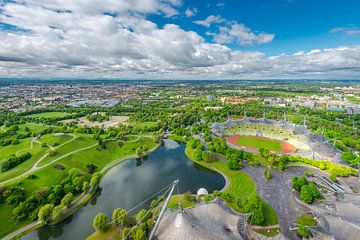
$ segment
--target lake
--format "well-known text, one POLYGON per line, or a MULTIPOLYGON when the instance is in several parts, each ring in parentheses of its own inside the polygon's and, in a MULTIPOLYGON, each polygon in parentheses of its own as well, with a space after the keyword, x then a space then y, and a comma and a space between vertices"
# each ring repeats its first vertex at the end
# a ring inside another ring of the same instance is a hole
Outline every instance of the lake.
MULTIPOLYGON (((52 226, 46 226, 25 235, 20 239, 32 240, 39 239, 43 240, 52 239, 84 239, 93 232, 92 222, 95 215, 100 212, 105 212, 108 216, 110 221, 112 212, 115 208, 119 207, 129 210, 152 195, 173 182, 174 180, 179 179, 179 192, 182 193, 189 191, 196 194, 197 190, 202 187, 206 188, 209 192, 222 189, 225 184, 225 180, 220 174, 207 169, 193 162, 187 158, 184 152, 185 148, 185 144, 180 144, 172 140, 165 139, 161 147, 144 158, 140 159, 129 159, 113 167, 102 179, 99 190, 95 196, 83 207, 71 217, 59 224, 52 226)), ((141 208, 148 207, 149 203, 141 208)), ((177 194, 176 188, 173 194, 177 194)))

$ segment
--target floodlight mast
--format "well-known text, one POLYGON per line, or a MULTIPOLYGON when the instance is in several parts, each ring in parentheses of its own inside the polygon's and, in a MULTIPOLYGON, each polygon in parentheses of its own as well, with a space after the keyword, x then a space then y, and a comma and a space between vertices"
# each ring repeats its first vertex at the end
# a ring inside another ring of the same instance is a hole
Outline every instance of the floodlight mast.
POLYGON ((179 182, 178 178, 177 180, 174 181, 172 187, 161 211, 153 229, 152 230, 150 235, 148 239, 148 240, 152 240, 154 238, 155 234, 156 231, 160 223, 161 219, 163 216, 171 198, 173 192, 175 188, 175 186, 177 186, 179 182))

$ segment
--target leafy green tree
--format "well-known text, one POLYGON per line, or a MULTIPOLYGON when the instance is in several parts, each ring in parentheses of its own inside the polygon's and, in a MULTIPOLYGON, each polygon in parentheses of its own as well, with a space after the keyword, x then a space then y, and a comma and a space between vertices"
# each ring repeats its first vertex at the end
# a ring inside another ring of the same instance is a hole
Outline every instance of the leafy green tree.
POLYGON ((89 190, 89 181, 88 183, 87 181, 83 183, 82 190, 84 193, 87 192, 88 188, 89 190))
POLYGON ((203 150, 199 148, 197 148, 194 154, 195 160, 200 161, 204 160, 202 158, 203 154, 203 150))
POLYGON ((132 236, 134 240, 145 240, 146 238, 146 233, 141 225, 139 226, 137 226, 134 231, 133 230, 132 236))
POLYGON ((117 208, 113 210, 112 216, 112 220, 115 224, 116 226, 121 227, 119 226, 124 226, 126 220, 128 216, 128 214, 126 210, 125 209, 117 208))
POLYGON ((300 198, 305 202, 310 204, 312 203, 314 198, 313 198, 311 189, 310 189, 309 185, 303 185, 301 188, 300 194, 300 198))
POLYGON ((87 170, 87 172, 91 174, 95 172, 97 168, 97 166, 96 165, 92 163, 88 163, 86 166, 87 170))
POLYGON ((66 207, 69 207, 71 204, 73 200, 73 195, 72 193, 68 193, 62 198, 61 202, 61 206, 62 205, 66 207))
POLYGON ((228 168, 232 170, 238 170, 239 168, 238 162, 234 160, 228 160, 227 163, 228 168))
POLYGON ((53 209, 52 214, 52 220, 56 222, 60 221, 62 218, 62 216, 64 212, 65 206, 63 205, 57 205, 59 206, 55 206, 53 209))
POLYGON ((44 222, 46 223, 48 218, 51 216, 54 206, 53 204, 47 204, 40 208, 40 209, 38 213, 38 218, 39 220, 44 222))
POLYGON ((93 174, 90 182, 90 185, 92 188, 93 189, 97 188, 100 182, 102 175, 102 173, 98 172, 97 172, 93 174))
POLYGON ((252 223, 259 225, 263 223, 265 218, 264 217, 264 212, 261 198, 256 194, 254 193, 250 195, 246 201, 243 207, 244 207, 245 212, 252 213, 251 219, 252 223))
POLYGON ((124 227, 121 232, 121 239, 128 239, 129 231, 130 233, 131 229, 130 227, 124 227))
POLYGON ((107 223, 107 215, 104 213, 98 213, 94 218, 93 222, 93 226, 96 231, 104 231, 107 223))
POLYGON ((302 238, 307 238, 311 235, 310 234, 307 228, 306 227, 301 225, 297 230, 299 234, 302 238))
POLYGON ((315 198, 319 198, 321 196, 320 192, 317 187, 314 183, 310 183, 308 186, 310 187, 308 187, 314 199, 315 198))
POLYGON ((217 160, 217 158, 215 154, 209 151, 203 151, 202 155, 202 159, 206 162, 213 162, 217 160))
POLYGON ((145 209, 142 209, 136 214, 135 219, 137 222, 138 223, 142 222, 147 220, 146 216, 147 212, 145 209))

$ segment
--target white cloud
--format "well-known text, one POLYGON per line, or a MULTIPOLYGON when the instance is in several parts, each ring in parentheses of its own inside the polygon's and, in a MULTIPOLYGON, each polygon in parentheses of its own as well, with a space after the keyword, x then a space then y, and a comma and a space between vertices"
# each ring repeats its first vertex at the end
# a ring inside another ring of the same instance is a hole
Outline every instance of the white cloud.
POLYGON ((218 43, 210 43, 194 31, 186 31, 175 24, 166 24, 160 28, 154 23, 147 19, 147 14, 158 14, 169 16, 177 12, 183 2, 174 0, 146 0, 148 5, 138 5, 142 1, 98 0, 29 0, 22 4, 23 0, 8 2, 0 8, 0 22, 11 24, 22 31, 0 30, 0 77, 94 77, 129 78, 164 78, 215 79, 290 78, 360 78, 360 46, 352 46, 329 49, 320 49, 288 55, 268 56, 261 52, 247 52, 233 50, 222 44, 233 41, 246 45, 264 43, 273 40, 272 34, 254 32, 244 25, 236 22, 229 23, 223 22, 216 33, 208 33, 216 38, 218 43))
POLYGON ((225 7, 225 3, 224 2, 220 2, 215 5, 220 8, 221 8, 225 7))
POLYGON ((235 22, 232 22, 225 26, 218 26, 218 32, 209 32, 206 34, 213 36, 213 40, 218 43, 222 44, 226 44, 234 42, 243 45, 247 45, 262 44, 270 42, 275 38, 275 34, 263 33, 262 32, 258 33, 255 32, 243 24, 235 22))
POLYGON ((214 16, 215 15, 209 15, 206 19, 194 21, 195 24, 201 25, 209 28, 213 25, 216 25, 218 31, 210 31, 206 32, 207 35, 212 36, 214 41, 221 44, 227 44, 235 42, 241 45, 247 45, 262 44, 270 42, 275 38, 275 34, 271 34, 262 32, 255 32, 253 31, 243 23, 239 23, 236 21, 229 21, 225 19, 218 15, 214 16))
POLYGON ((337 27, 330 30, 330 33, 339 33, 343 34, 348 37, 359 35, 360 35, 360 28, 356 26, 352 25, 348 25, 350 26, 342 27, 337 27))
POLYGON ((197 20, 193 22, 196 24, 201 25, 206 27, 210 27, 213 24, 221 23, 226 21, 225 19, 218 15, 214 16, 216 15, 209 15, 206 19, 202 20, 197 20))
POLYGON ((185 15, 188 17, 192 17, 196 15, 198 11, 197 8, 191 8, 193 9, 187 8, 185 12, 185 15))

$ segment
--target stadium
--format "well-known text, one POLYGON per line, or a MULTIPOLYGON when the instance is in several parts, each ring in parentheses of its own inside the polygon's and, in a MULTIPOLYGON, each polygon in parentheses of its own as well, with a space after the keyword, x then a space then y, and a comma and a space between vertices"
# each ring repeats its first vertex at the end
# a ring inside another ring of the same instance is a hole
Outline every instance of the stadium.
POLYGON ((215 123, 210 127, 213 134, 227 140, 227 144, 233 148, 249 151, 258 151, 261 147, 273 152, 280 154, 299 155, 303 157, 314 159, 328 160, 337 163, 343 163, 341 156, 341 151, 335 148, 332 143, 331 143, 320 134, 315 134, 309 131, 304 120, 304 125, 297 125, 287 122, 285 112, 284 114, 284 119, 279 121, 268 119, 264 115, 262 118, 258 118, 243 116, 229 116, 226 122, 220 123, 215 123))

